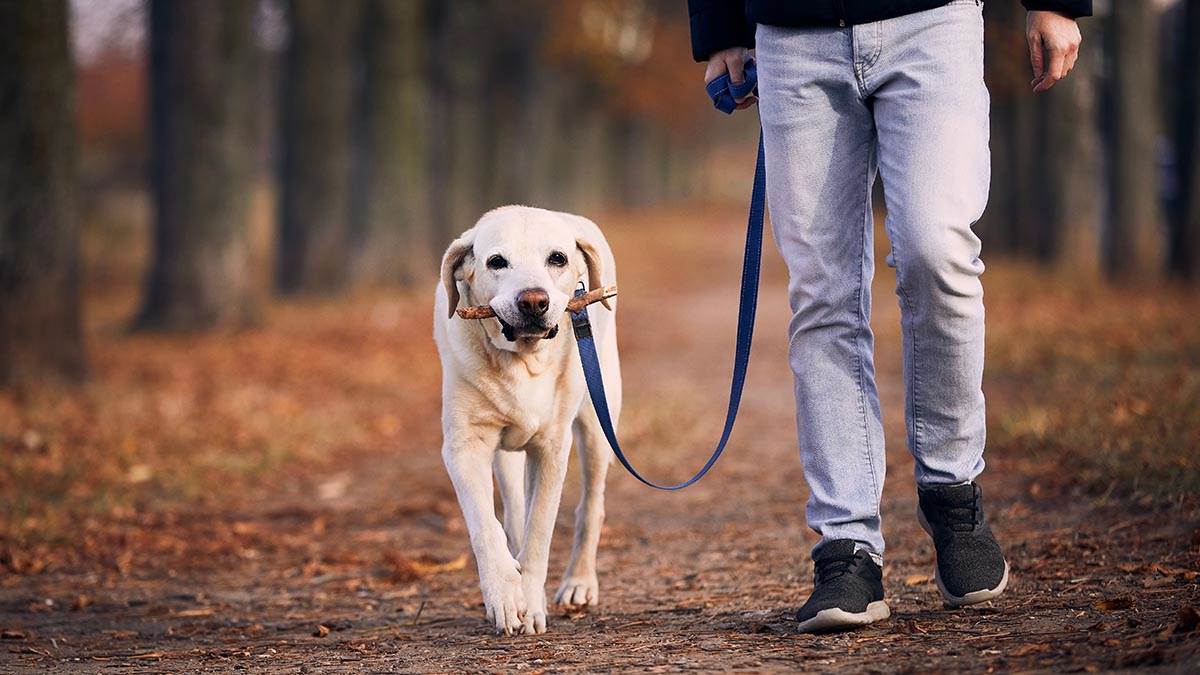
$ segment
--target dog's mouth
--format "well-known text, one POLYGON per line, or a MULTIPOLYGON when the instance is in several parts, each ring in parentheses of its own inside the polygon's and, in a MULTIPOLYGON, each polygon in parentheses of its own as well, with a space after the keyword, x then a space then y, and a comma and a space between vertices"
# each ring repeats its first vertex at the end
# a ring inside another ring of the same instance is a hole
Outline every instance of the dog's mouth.
POLYGON ((559 331, 559 325, 549 326, 534 324, 528 324, 521 326, 513 326, 499 316, 495 317, 500 323, 503 335, 508 341, 513 342, 520 340, 533 340, 552 339, 556 337, 559 331))

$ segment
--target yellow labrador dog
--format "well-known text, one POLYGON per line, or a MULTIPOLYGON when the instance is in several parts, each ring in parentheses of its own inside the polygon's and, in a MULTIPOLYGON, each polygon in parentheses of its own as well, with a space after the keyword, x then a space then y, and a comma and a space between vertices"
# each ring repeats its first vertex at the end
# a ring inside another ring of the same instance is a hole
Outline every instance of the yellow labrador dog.
MULTIPOLYGON (((584 217, 523 206, 506 206, 489 212, 451 244, 444 255, 435 303, 435 335, 443 370, 443 458, 464 515, 477 565, 486 614, 499 632, 544 633, 547 611, 545 589, 551 540, 573 437, 582 462, 582 496, 577 509, 573 548, 555 602, 578 606, 598 602, 596 555, 604 513, 604 488, 611 452, 589 401, 566 306, 580 280, 590 289, 616 283, 614 257, 598 226, 584 217), (497 318, 465 321, 454 314, 458 306, 490 305, 497 318), (503 523, 497 519, 493 498, 493 473, 503 502, 503 523)), ((621 386, 615 330, 615 301, 591 308, 592 323, 614 423, 620 412, 621 386)))

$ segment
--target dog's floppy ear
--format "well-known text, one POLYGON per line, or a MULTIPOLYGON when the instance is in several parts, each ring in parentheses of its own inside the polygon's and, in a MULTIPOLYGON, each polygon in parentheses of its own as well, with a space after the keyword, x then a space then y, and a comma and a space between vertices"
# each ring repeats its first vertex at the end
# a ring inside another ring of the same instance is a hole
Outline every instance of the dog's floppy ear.
MULTIPOLYGON (((577 236, 576 245, 583 256, 587 271, 589 291, 603 287, 602 274, 603 267, 599 253, 595 245, 584 236, 577 236)), ((612 308, 607 298, 600 301, 608 310, 612 308)))
POLYGON ((441 279, 447 293, 449 318, 453 318, 460 299, 457 282, 460 277, 460 269, 465 260, 473 251, 474 230, 472 228, 464 233, 450 244, 443 257, 441 264, 441 279))

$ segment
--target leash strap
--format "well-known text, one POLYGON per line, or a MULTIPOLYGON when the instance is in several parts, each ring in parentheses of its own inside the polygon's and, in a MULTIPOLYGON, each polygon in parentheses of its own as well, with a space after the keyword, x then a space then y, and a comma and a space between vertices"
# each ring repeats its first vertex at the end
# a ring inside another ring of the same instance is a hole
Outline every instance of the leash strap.
MULTIPOLYGON (((765 208, 765 160, 763 140, 760 134, 753 187, 750 203, 742 273, 733 372, 724 429, 715 449, 701 469, 686 481, 670 485, 658 484, 642 476, 633 466, 619 444, 612 421, 604 387, 602 373, 586 306, 572 315, 572 324, 590 397, 603 432, 618 460, 630 474, 643 484, 655 489, 671 491, 683 489, 700 480, 715 464, 722 454, 731 435, 737 415, 747 372, 753 335, 759 285, 765 208)), ((710 83, 706 89, 717 108, 728 114, 733 112, 736 100, 755 90, 755 74, 752 60, 746 66, 746 83, 733 86, 725 75, 710 83)), ((586 291, 580 287, 574 294, 581 295, 586 291)))

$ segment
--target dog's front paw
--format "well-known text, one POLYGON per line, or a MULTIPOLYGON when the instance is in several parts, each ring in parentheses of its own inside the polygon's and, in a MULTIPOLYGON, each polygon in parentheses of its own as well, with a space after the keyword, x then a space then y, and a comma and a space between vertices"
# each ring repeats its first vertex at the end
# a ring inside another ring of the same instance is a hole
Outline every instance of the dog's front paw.
POLYGON ((547 605, 544 584, 538 582, 530 576, 523 578, 523 583, 527 610, 523 621, 523 633, 528 634, 541 634, 547 631, 547 605))
POLYGON ((516 561, 510 558, 481 576, 481 586, 487 619, 494 622, 497 633, 512 635, 514 631, 520 631, 527 614, 527 605, 519 567, 516 561))
POLYGON ((564 578, 555 596, 555 603, 572 607, 594 606, 598 603, 599 597, 598 580, 595 574, 589 575, 571 575, 564 578))

